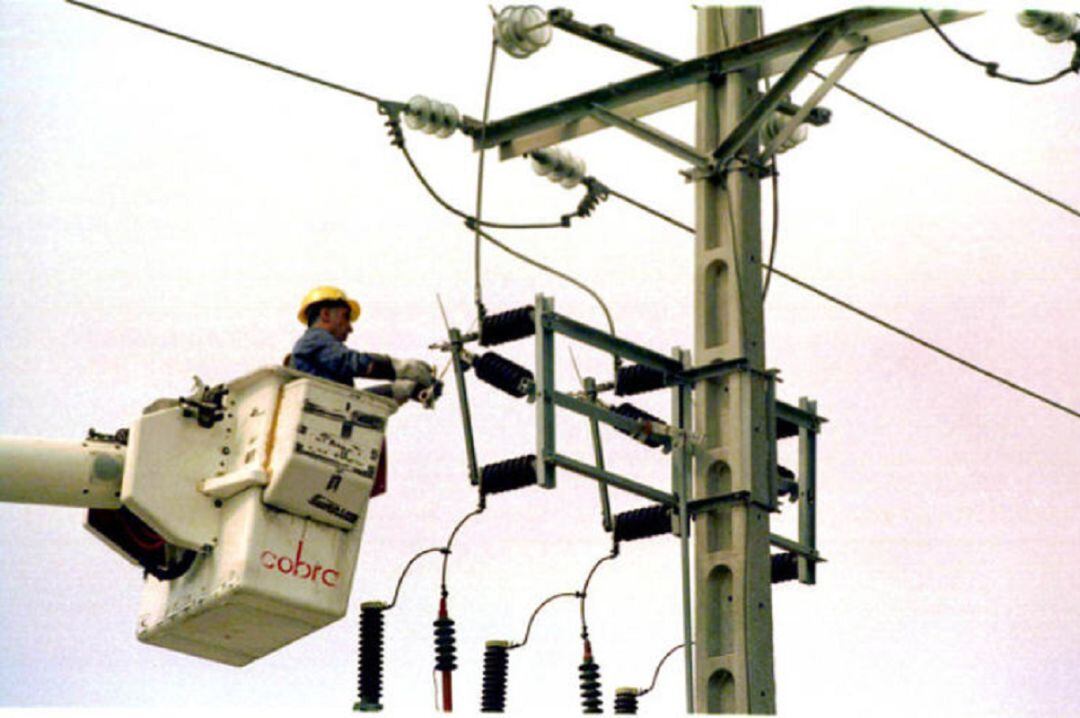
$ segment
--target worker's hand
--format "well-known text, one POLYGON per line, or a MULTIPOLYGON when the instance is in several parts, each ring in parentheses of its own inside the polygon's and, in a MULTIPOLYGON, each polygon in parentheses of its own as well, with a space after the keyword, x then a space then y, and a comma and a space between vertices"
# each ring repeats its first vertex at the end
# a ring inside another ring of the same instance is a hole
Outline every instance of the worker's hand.
POLYGON ((390 385, 392 397, 399 406, 404 404, 416 395, 420 390, 418 383, 412 380, 395 380, 390 385))
POLYGON ((395 378, 399 380, 409 380, 414 381, 423 387, 431 386, 435 380, 435 367, 420 360, 405 360, 393 359, 392 361, 395 373, 395 378))

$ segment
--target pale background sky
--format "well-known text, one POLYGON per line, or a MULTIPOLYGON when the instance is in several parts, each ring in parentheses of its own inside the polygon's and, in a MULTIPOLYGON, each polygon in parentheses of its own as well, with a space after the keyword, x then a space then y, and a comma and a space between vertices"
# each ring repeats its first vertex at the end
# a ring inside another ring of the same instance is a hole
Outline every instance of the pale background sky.
MULTIPOLYGON (((340 283, 366 306, 352 346, 443 362, 425 346, 445 336, 434 295, 441 292, 453 323, 465 329, 472 315, 472 237, 427 197, 386 135, 372 104, 61 4, 4 0, 0 16, 0 434, 73 439, 127 425, 155 398, 187 393, 193 373, 214 384, 279 361, 300 332, 294 308, 311 285, 340 283)), ((768 364, 782 369, 781 399, 813 396, 828 419, 819 450, 819 585, 783 584, 774 588, 775 664, 780 715, 1068 715, 1080 708, 1079 426, 1075 419, 970 372, 776 278, 767 301, 768 364)), ((1075 357, 1079 354, 1080 220, 984 172, 840 94, 828 96, 834 120, 781 159, 779 267, 1072 407, 1080 406, 1075 357)), ((139 644, 134 636, 142 576, 83 530, 81 510, 0 505, 0 706, 313 708, 345 714, 355 698, 355 614, 241 670, 139 644)), ((426 93, 480 116, 490 40, 490 15, 484 3, 158 2, 112 1, 108 7, 391 99, 426 93)), ((1078 79, 1034 89, 991 80, 927 33, 870 49, 844 82, 1074 206, 1080 204, 1078 79)), ((459 713, 478 710, 483 641, 520 638, 531 609, 551 593, 574 590, 607 547, 592 481, 561 473, 559 489, 498 495, 460 534, 450 566, 451 611, 459 630, 455 691, 459 713)), ((692 237, 613 199, 571 230, 497 235, 591 284, 610 304, 620 333, 662 351, 692 344, 692 237)), ((351 603, 388 598, 405 559, 438 543, 476 500, 468 482, 453 390, 433 413, 407 406, 392 422, 390 492, 370 510, 351 603)), ((616 686, 647 685, 659 656, 681 640, 677 541, 634 542, 597 573, 590 599, 591 629, 609 711, 616 686)), ((558 33, 549 47, 527 61, 498 58, 492 109, 495 118, 649 70, 649 66, 558 33)), ((388 620, 384 690, 388 716, 432 710, 432 622, 437 608, 438 560, 418 563, 388 620)), ((577 713, 577 606, 566 600, 546 608, 527 647, 512 654, 508 706, 520 715, 577 713)), ((677 173, 684 164, 613 129, 569 144, 595 177, 690 222, 694 194, 677 173)), ((947 28, 962 46, 1016 74, 1044 76, 1067 64, 1072 47, 1047 45, 1000 10, 947 28)), ((694 53, 695 15, 689 4, 573 3, 583 23, 607 22, 626 37, 682 58, 694 53)), ((484 253, 484 299, 492 311, 521 306, 543 290, 566 315, 600 326, 597 306, 578 290, 488 248, 484 253)), ((575 207, 580 196, 535 177, 523 161, 501 164, 489 157, 485 216, 497 220, 551 219, 575 207)), ((474 382, 470 385, 481 464, 532 451, 533 408, 474 382)), ((409 133, 410 149, 433 183, 456 205, 472 207, 476 159, 467 140, 409 133)), ((609 431, 604 443, 611 468, 666 488, 667 460, 609 431)), ((672 661, 640 709, 644 716, 682 711, 681 661, 672 661)), ((766 30, 778 30, 840 6, 766 5, 766 30)), ((561 414, 561 447, 588 461, 586 423, 561 414)), ((691 140, 692 111, 685 107, 650 120, 691 140)), ((607 379, 606 356, 579 349, 583 371, 607 379)), ((561 388, 576 385, 564 343, 559 350, 561 388)), ((531 365, 531 343, 499 349, 531 365)), ((667 395, 634 402, 666 415, 667 395)), ((792 508, 773 525, 792 532, 792 508)), ((643 503, 620 495, 619 510, 643 503)))

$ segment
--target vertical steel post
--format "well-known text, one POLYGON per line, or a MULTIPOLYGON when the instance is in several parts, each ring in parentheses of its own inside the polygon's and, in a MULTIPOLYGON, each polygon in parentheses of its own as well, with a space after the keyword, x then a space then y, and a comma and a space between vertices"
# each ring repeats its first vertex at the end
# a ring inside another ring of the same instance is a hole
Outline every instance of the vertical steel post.
POLYGON ((474 486, 479 484, 479 473, 476 458, 470 407, 469 405, 461 353, 463 344, 460 330, 451 327, 449 334, 455 379, 463 425, 470 481, 474 486))
MULTIPOLYGON (((799 426, 799 519, 798 523, 799 543, 804 546, 816 549, 816 445, 817 429, 799 426)), ((809 585, 816 584, 816 562, 800 556, 798 564, 800 582, 809 585)), ((817 402, 801 396, 798 407, 806 412, 817 416, 817 402)))
MULTIPOLYGON (((755 136, 746 148, 738 148, 735 165, 721 179, 699 181, 696 186, 695 297, 695 360, 698 365, 745 356, 751 369, 700 382, 695 392, 695 428, 705 441, 696 458, 694 494, 699 499, 742 490, 751 491, 751 502, 717 508, 698 516, 695 523, 695 710, 712 713, 775 713, 772 632, 768 499, 768 455, 766 417, 767 380, 763 376, 765 351, 761 295, 760 252, 760 194, 758 182, 738 160, 758 151, 755 136)), ((757 69, 752 68, 701 83, 697 94, 697 151, 710 155, 730 129, 745 115, 757 96, 757 69)), ((760 36, 759 14, 755 8, 707 8, 698 9, 698 55, 712 52, 760 36)))
MULTIPOLYGON (((672 452, 672 491, 678 498, 678 514, 680 545, 680 565, 683 612, 684 664, 686 709, 689 714, 694 711, 693 658, 693 616, 690 538, 690 520, 688 503, 692 498, 692 482, 690 474, 691 458, 690 450, 693 413, 693 400, 692 389, 687 385, 680 383, 672 387, 672 403, 671 422, 679 431, 672 452)), ((690 352, 677 347, 673 351, 673 356, 687 369, 690 364, 690 352)))
MULTIPOLYGON (((613 531, 613 524, 608 486, 606 481, 598 479, 598 487, 602 516, 603 528, 607 533, 613 531)), ((598 420, 594 417, 589 417, 590 432, 594 450, 594 463, 598 469, 605 469, 604 458, 598 420)), ((589 399, 594 402, 598 399, 595 378, 586 376, 583 380, 583 387, 589 399)))
POLYGON ((554 331, 544 322, 548 314, 554 311, 554 300, 537 293, 534 304, 535 334, 536 338, 535 385, 535 396, 537 416, 537 459, 536 468, 538 485, 547 489, 555 488, 555 473, 556 469, 553 459, 556 449, 555 408, 554 400, 555 380, 554 331))

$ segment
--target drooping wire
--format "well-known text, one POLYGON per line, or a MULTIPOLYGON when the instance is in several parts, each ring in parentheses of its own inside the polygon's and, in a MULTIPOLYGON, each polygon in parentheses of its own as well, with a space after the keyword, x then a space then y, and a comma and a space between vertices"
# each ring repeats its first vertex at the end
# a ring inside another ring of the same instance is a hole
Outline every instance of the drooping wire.
MULTIPOLYGON (((482 230, 478 233, 486 240, 507 253, 531 265, 560 278, 580 288, 596 300, 604 314, 612 336, 617 336, 613 319, 605 302, 594 290, 584 283, 566 274, 513 249, 482 230)), ((474 226, 471 219, 465 221, 470 230, 474 226)))
POLYGON ((640 697, 650 692, 655 688, 661 668, 670 656, 671 656, 680 649, 684 648, 685 643, 680 643, 669 650, 662 658, 659 662, 654 672, 651 684, 646 688, 640 691, 637 695, 640 697))
POLYGON ((1017 77, 999 72, 999 63, 990 61, 980 60, 957 46, 924 9, 920 8, 919 11, 927 23, 935 32, 954 52, 973 64, 983 67, 987 75, 993 78, 1015 83, 1032 86, 1048 84, 1062 78, 1067 74, 1080 72, 1080 51, 1074 56, 1071 64, 1062 70, 1050 76, 1035 80, 1017 77))
MULTIPOLYGON (((400 148, 414 174, 431 197, 447 211, 471 223, 476 223, 475 217, 449 204, 432 186, 416 164, 406 146, 402 144, 400 148)), ((517 223, 499 223, 484 220, 480 222, 480 226, 501 229, 547 229, 564 227, 563 222, 517 223)))
POLYGON ((564 592, 555 594, 542 601, 532 613, 527 624, 523 639, 519 642, 513 643, 508 647, 510 650, 523 647, 527 642, 530 636, 532 627, 536 618, 541 610, 549 604, 560 598, 567 597, 573 597, 580 598, 582 593, 575 591, 573 592, 564 592))
POLYGON ((587 641, 589 637, 586 615, 586 602, 589 585, 598 568, 605 562, 616 558, 618 554, 617 548, 597 561, 590 570, 579 594, 580 604, 580 617, 582 629, 581 637, 587 641))
POLYGON ((478 321, 482 322, 485 314, 482 298, 481 273, 481 238, 479 232, 479 227, 482 222, 482 206, 486 149, 484 144, 489 116, 491 96, 498 45, 497 40, 493 37, 491 47, 484 98, 482 119, 480 131, 480 149, 478 155, 478 162, 475 215, 477 226, 474 236, 474 298, 477 310, 478 321))
MULTIPOLYGON (((766 300, 771 280, 772 269, 778 242, 779 207, 778 190, 778 168, 777 159, 779 152, 774 152, 771 159, 772 220, 771 225, 771 239, 762 292, 762 303, 766 300)), ((764 15, 760 5, 757 10, 760 33, 764 35, 764 15)), ((765 73, 764 80, 766 93, 770 90, 771 84, 769 74, 765 73)))
POLYGON ((441 547, 432 547, 421 551, 414 555, 406 564, 397 582, 392 601, 385 607, 384 611, 389 610, 396 605, 403 582, 408 572, 416 561, 423 556, 430 553, 439 552, 446 553, 448 548, 439 546, 441 547))
POLYGON ((447 575, 448 561, 449 557, 452 552, 452 546, 457 534, 467 521, 473 517, 483 512, 484 508, 480 507, 467 514, 460 520, 451 533, 446 545, 443 549, 444 553, 441 576, 441 592, 444 597, 447 595, 447 575))
MULTIPOLYGON (((974 156, 917 125, 913 122, 902 117, 887 109, 841 83, 836 83, 835 87, 854 99, 912 130, 924 137, 968 160, 982 168, 1050 203, 1080 218, 1080 210, 1035 188, 1030 185, 974 156)), ((810 71, 822 80, 826 78, 815 70, 810 71)))
POLYGON ((295 77, 377 103, 381 102, 380 98, 365 92, 286 67, 192 37, 86 3, 75 0, 64 0, 69 4, 118 20, 208 49, 295 77))
MULTIPOLYGON (((1080 419, 1080 412, 968 361, 926 340, 920 338, 878 317, 785 272, 771 265, 772 272, 788 281, 883 327, 961 365, 1008 387, 1075 417, 1080 419)), ((680 223, 681 227, 690 233, 694 232, 693 228, 680 223)))

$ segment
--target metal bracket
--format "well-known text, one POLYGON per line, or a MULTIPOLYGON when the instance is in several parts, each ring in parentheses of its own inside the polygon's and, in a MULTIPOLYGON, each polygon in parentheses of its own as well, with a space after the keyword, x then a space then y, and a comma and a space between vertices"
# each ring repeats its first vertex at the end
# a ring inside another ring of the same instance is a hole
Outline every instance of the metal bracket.
POLYGON ((712 158, 718 166, 723 167, 736 155, 751 138, 756 136, 762 123, 809 73, 816 63, 827 54, 842 36, 844 26, 842 22, 835 22, 823 29, 809 46, 766 93, 759 99, 712 153, 712 158))
POLYGON ((694 147, 647 124, 631 118, 625 118, 599 105, 593 105, 592 115, 600 121, 608 125, 622 130, 640 139, 685 161, 691 162, 698 170, 711 171, 715 164, 707 157, 699 153, 694 147))
POLYGON ((847 54, 821 83, 804 103, 793 115, 784 128, 770 143, 762 152, 759 159, 766 160, 774 155, 777 151, 798 127, 817 107, 820 102, 828 92, 843 76, 868 47, 868 40, 864 36, 860 38, 861 45, 847 54))
POLYGON ((734 504, 745 504, 750 502, 751 496, 751 492, 747 490, 743 490, 725 494, 694 500, 687 502, 687 509, 690 516, 693 517, 701 513, 709 511, 722 506, 728 506, 734 504))

